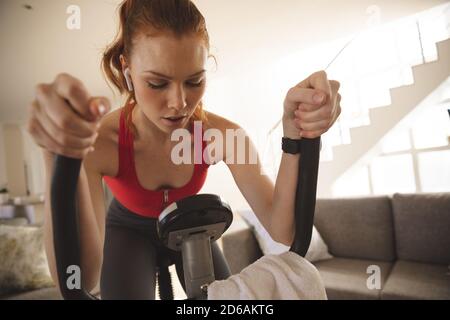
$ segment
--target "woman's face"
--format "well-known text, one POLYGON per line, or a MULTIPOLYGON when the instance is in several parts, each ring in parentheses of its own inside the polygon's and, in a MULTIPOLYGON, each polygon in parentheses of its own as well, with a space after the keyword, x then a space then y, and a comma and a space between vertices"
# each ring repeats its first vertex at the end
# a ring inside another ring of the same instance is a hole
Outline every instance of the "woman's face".
POLYGON ((161 130, 168 133, 175 129, 186 127, 196 108, 204 95, 206 84, 206 78, 205 69, 208 53, 203 41, 195 36, 185 36, 178 39, 169 34, 162 34, 156 37, 147 37, 143 35, 135 40, 130 63, 130 71, 135 93, 136 101, 145 116, 161 130), (167 120, 171 117, 184 117, 178 121, 167 120))

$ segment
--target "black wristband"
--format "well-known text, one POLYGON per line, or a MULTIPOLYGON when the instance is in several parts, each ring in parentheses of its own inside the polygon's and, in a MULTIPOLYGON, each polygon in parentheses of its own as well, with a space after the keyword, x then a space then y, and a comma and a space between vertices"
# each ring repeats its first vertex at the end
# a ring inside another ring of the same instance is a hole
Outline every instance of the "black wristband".
POLYGON ((293 154, 297 154, 301 153, 301 139, 292 139, 285 137, 283 137, 282 140, 282 150, 286 153, 293 154))

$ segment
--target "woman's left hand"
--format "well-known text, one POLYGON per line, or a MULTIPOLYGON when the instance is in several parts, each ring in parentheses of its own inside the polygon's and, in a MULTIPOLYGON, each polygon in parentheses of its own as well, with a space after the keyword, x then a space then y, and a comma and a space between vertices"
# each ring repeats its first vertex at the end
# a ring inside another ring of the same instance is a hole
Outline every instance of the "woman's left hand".
POLYGON ((295 139, 306 138, 313 139, 319 137, 330 129, 336 121, 341 113, 340 100, 341 102, 341 96, 338 92, 341 84, 337 81, 327 79, 327 75, 325 71, 320 71, 313 74, 289 90, 284 103, 283 126, 284 137, 295 139))

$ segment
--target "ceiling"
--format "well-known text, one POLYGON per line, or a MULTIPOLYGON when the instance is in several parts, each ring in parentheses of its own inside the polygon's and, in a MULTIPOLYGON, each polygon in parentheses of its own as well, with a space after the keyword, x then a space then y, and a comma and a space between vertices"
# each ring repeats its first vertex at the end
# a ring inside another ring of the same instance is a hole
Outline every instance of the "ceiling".
MULTIPOLYGON (((26 107, 33 98, 35 84, 42 82, 51 82, 58 73, 67 72, 82 80, 93 95, 104 95, 114 98, 100 71, 100 59, 103 49, 114 37, 116 30, 116 10, 119 0, 1 0, 0 9, 1 69, 4 75, 0 89, 0 123, 23 123, 26 118, 26 107), (78 5, 81 10, 81 30, 68 30, 65 22, 69 16, 66 11, 70 5, 78 5), (25 4, 32 6, 31 10, 24 7, 25 4)), ((244 72, 249 65, 264 68, 264 61, 279 58, 293 51, 340 37, 347 36, 367 27, 368 22, 373 20, 374 14, 378 15, 380 23, 386 23, 446 2, 442 0, 348 0, 344 1, 330 0, 305 1, 301 0, 244 0, 194 0, 205 17, 211 38, 212 52, 218 58, 219 68, 216 73, 216 77, 244 72)), ((116 107, 120 104, 120 99, 114 99, 116 107)))

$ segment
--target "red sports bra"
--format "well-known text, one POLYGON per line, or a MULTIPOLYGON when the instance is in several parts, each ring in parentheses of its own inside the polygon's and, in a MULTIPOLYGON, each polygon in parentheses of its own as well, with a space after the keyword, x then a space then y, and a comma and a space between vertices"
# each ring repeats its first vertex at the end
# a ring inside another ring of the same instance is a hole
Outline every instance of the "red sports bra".
POLYGON ((210 165, 205 162, 202 157, 206 144, 203 140, 203 130, 201 130, 201 135, 195 132, 194 139, 198 139, 193 146, 202 146, 201 150, 195 150, 200 148, 194 147, 194 158, 199 160, 195 160, 193 175, 188 183, 181 188, 156 191, 148 190, 142 187, 138 180, 135 168, 134 153, 134 139, 132 131, 127 129, 125 124, 124 107, 120 114, 119 137, 119 171, 116 177, 103 176, 103 179, 110 189, 115 198, 125 207, 131 211, 141 216, 157 218, 164 209, 166 207, 172 203, 189 196, 197 194, 203 186, 207 176, 207 171, 210 165))

